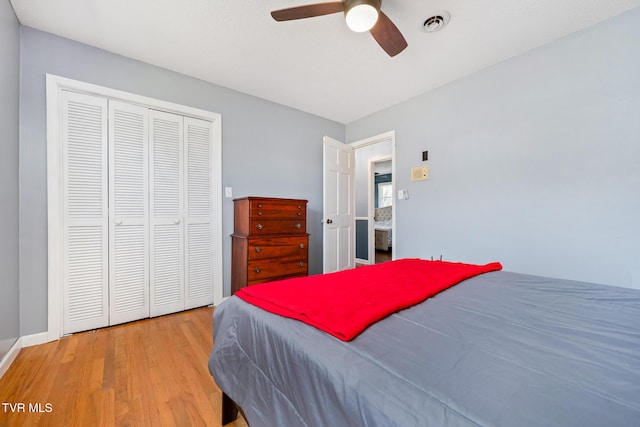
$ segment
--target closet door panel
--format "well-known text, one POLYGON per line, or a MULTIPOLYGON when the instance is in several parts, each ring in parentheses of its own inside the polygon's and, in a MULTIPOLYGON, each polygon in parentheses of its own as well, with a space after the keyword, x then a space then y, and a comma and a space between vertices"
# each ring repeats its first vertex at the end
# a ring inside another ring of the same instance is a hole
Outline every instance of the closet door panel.
POLYGON ((108 215, 107 188, 107 100, 98 97, 64 91, 62 95, 62 135, 63 249, 63 333, 67 334, 107 326, 109 321, 108 302, 108 215))
POLYGON ((148 177, 148 109, 133 105, 109 100, 109 161, 110 251, 110 324, 116 324, 149 317, 149 265, 148 232, 149 228, 148 177))
POLYGON ((184 268, 183 179, 183 116, 152 110, 150 114, 150 170, 151 190, 150 194, 151 206, 151 260, 151 317, 184 310, 184 268))
POLYGON ((185 253, 186 309, 212 304, 214 280, 215 275, 221 273, 214 270, 214 257, 222 255, 214 253, 213 229, 214 197, 215 192, 213 146, 212 126, 211 122, 185 117, 185 183, 186 193, 185 222, 186 232, 185 253))

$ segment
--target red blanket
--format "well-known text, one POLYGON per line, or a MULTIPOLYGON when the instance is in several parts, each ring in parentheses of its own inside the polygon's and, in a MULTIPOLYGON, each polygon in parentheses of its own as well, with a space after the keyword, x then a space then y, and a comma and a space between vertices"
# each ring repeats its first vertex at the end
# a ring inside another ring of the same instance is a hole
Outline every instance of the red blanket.
POLYGON ((247 287, 240 290, 235 295, 248 302, 273 313, 299 320, 322 330, 344 341, 349 341, 373 323, 397 311, 414 305, 468 278, 484 273, 502 269, 501 264, 497 262, 481 265, 477 265, 439 261, 428 261, 417 259, 403 259, 374 265, 327 274, 304 277, 260 284, 247 287))

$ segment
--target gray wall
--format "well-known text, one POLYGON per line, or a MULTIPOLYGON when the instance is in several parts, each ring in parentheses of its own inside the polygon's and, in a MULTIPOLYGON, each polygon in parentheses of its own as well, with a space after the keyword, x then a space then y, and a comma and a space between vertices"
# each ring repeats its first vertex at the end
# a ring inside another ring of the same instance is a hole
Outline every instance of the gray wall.
POLYGON ((409 200, 397 201, 396 257, 426 257, 443 255, 443 259, 482 263, 499 259, 507 270, 640 288, 640 48, 640 8, 514 58, 388 109, 347 125, 347 141, 351 142, 394 129, 396 133, 396 189, 409 189, 409 200), (430 181, 410 182, 410 168, 423 165, 420 154, 429 149, 430 181))
POLYGON ((19 25, 9 0, 0 0, 0 95, 0 162, 0 356, 1 360, 19 336, 19 303, 18 236, 18 155, 19 139, 18 135, 19 85, 19 66, 20 62, 19 51, 19 25))
MULTIPOLYGON (((322 272, 322 135, 328 135, 344 141, 344 125, 186 76, 22 26, 21 34, 20 163, 20 297, 21 335, 47 331, 47 218, 45 74, 49 73, 210 111, 222 114, 223 162, 223 186, 232 186, 234 197, 250 195, 309 199, 307 231, 311 234, 310 247, 310 273, 315 274, 322 272)), ((230 284, 230 236, 233 226, 232 199, 223 199, 223 214, 224 290, 228 295, 230 284)))

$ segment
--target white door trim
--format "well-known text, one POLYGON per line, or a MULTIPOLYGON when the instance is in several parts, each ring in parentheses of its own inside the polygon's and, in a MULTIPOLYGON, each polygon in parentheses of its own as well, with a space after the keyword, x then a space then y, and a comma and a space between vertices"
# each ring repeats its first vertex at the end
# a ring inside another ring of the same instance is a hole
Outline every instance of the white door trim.
POLYGON ((216 242, 214 261, 217 273, 214 280, 214 305, 220 303, 223 297, 222 282, 222 199, 221 184, 222 180, 221 143, 221 115, 216 113, 130 93, 53 75, 46 74, 47 141, 48 249, 48 341, 54 341, 61 337, 63 329, 63 294, 62 289, 63 267, 63 216, 61 199, 62 193, 62 176, 61 172, 62 158, 61 128, 60 127, 62 110, 61 106, 62 90, 95 95, 183 115, 211 121, 214 140, 213 150, 216 158, 215 171, 213 178, 215 191, 214 214, 216 218, 214 226, 214 238, 216 242))
MULTIPOLYGON (((395 259, 396 254, 395 250, 396 246, 396 204, 395 200, 396 190, 396 169, 395 152, 396 148, 395 139, 395 130, 391 130, 377 135, 350 143, 354 150, 371 145, 389 140, 391 141, 391 156, 383 156, 392 160, 392 192, 394 196, 394 202, 392 206, 392 259, 395 259)), ((371 161, 381 161, 383 157, 369 159, 368 200, 368 255, 370 264, 375 264, 375 248, 375 234, 373 222, 374 210, 374 205, 373 198, 374 190, 372 180, 372 176, 373 172, 371 168, 371 161)))

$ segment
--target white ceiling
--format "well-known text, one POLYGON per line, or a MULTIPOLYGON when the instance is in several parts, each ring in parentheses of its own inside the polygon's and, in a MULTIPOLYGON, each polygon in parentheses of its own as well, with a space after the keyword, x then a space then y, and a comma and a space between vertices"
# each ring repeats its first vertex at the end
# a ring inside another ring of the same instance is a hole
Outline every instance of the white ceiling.
POLYGON ((22 24, 292 107, 343 123, 348 123, 531 49, 639 6, 639 0, 383 0, 382 9, 395 23, 407 40, 409 47, 393 59, 387 56, 368 33, 354 33, 347 29, 342 13, 279 24, 271 18, 269 11, 306 4, 323 0, 10 0, 22 24), (450 12, 451 22, 438 33, 427 33, 422 30, 424 20, 440 9, 450 12))

